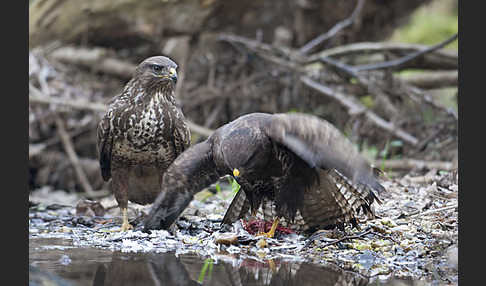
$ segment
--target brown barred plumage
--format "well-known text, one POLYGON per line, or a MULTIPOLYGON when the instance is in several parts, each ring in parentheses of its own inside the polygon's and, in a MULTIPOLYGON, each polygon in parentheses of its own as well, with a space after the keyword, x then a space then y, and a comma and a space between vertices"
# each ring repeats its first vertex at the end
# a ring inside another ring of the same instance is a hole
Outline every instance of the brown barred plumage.
POLYGON ((260 214, 266 219, 281 217, 281 222, 299 230, 312 230, 337 226, 343 227, 345 223, 357 224, 357 215, 361 209, 366 215, 373 216, 371 205, 377 198, 375 192, 379 193, 385 190, 378 181, 371 167, 352 144, 336 128, 326 121, 313 116, 301 114, 275 114, 253 113, 241 117, 217 129, 212 136, 205 141, 194 145, 177 158, 164 177, 161 193, 155 202, 145 222, 145 229, 167 228, 174 222, 190 201, 195 193, 214 182, 221 176, 231 173, 241 186, 223 218, 222 224, 228 224, 252 214, 260 214))
POLYGON ((122 93, 112 99, 107 112, 99 123, 97 131, 99 158, 103 180, 107 181, 111 178, 111 186, 119 206, 123 210, 124 220, 122 229, 130 228, 126 216, 126 211, 128 200, 141 204, 152 203, 159 193, 163 174, 176 157, 190 146, 190 133, 180 108, 176 106, 174 93, 177 76, 176 71, 177 65, 167 57, 158 56, 146 59, 137 67, 134 76, 126 85, 122 93))

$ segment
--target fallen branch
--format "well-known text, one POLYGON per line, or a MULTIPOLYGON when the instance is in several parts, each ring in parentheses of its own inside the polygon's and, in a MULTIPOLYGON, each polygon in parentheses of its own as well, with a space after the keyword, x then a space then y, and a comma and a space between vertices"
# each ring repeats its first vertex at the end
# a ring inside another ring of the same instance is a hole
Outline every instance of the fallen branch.
MULTIPOLYGON (((33 103, 50 104, 66 106, 73 108, 73 109, 106 112, 107 108, 107 105, 100 103, 95 103, 89 102, 82 100, 67 100, 59 98, 56 98, 44 95, 34 87, 31 84, 29 87, 29 103, 33 103)), ((201 135, 208 137, 213 133, 213 130, 204 127, 196 124, 186 119, 187 126, 194 132, 201 135)))
MULTIPOLYGON (((395 135, 410 144, 415 146, 418 142, 418 139, 404 131, 398 128, 391 123, 383 119, 359 103, 351 99, 347 96, 332 90, 312 80, 310 77, 304 75, 300 77, 301 82, 319 92, 335 99, 346 107, 351 115, 364 112, 367 118, 379 127, 395 135)), ((272 46, 249 39, 243 37, 227 35, 224 35, 219 38, 227 41, 241 43, 251 50, 257 53, 260 51, 272 51, 272 46)), ((259 54, 262 57, 276 64, 281 65, 283 60, 275 57, 266 57, 259 54)), ((295 64, 289 61, 282 65, 296 71, 295 64)), ((359 76, 356 72, 350 70, 351 75, 355 76, 360 80, 364 81, 363 77, 359 76)), ((287 55, 291 55, 294 53, 290 53, 287 55)))
MULTIPOLYGON (((49 139, 41 143, 29 144, 29 159, 40 154, 47 148, 60 142, 60 140, 59 136, 55 136, 55 137, 49 139)), ((69 137, 72 138, 78 136, 83 133, 89 131, 92 127, 93 126, 86 125, 78 129, 72 131, 68 133, 69 137)))
POLYGON ((354 71, 365 71, 381 69, 389 68, 393 67, 395 68, 401 66, 406 63, 425 54, 429 53, 442 48, 448 44, 456 40, 458 36, 457 32, 455 35, 444 41, 435 45, 426 48, 398 59, 379 63, 373 64, 362 65, 353 67, 354 71))
POLYGON ((185 103, 184 106, 185 110, 191 110, 202 105, 207 104, 207 102, 216 100, 220 100, 233 97, 235 91, 243 86, 248 85, 254 81, 268 76, 267 72, 260 72, 251 75, 243 79, 237 81, 228 86, 226 86, 221 90, 211 86, 205 86, 198 88, 194 90, 189 93, 188 97, 194 97, 194 99, 185 103), (200 96, 200 95, 208 92, 211 95, 204 96, 200 96), (199 96, 194 96, 195 95, 199 95, 199 96))
POLYGON ((303 69, 299 66, 302 56, 294 50, 289 48, 276 46, 263 43, 259 41, 240 36, 233 35, 229 34, 220 34, 218 38, 219 40, 228 42, 232 44, 242 44, 247 49, 256 53, 261 57, 281 66, 288 68, 292 70, 301 70, 303 69))
POLYGON ((66 131, 63 120, 56 114, 55 119, 57 130, 61 140, 62 144, 75 171, 76 176, 84 191, 88 196, 94 196, 97 194, 93 190, 86 175, 80 165, 79 160, 69 136, 66 131))
POLYGON ((36 103, 57 105, 66 106, 74 109, 81 110, 88 110, 95 111, 106 112, 107 108, 106 104, 89 102, 84 100, 70 100, 61 98, 57 98, 45 95, 40 91, 30 84, 29 85, 29 103, 36 103))
POLYGON ((431 169, 444 170, 449 171, 457 169, 452 162, 436 161, 427 161, 411 159, 392 159, 388 160, 381 161, 377 160, 375 163, 376 166, 382 166, 386 169, 408 169, 406 170, 415 169, 431 169))
POLYGON ((127 79, 131 78, 136 67, 134 64, 118 59, 109 56, 109 51, 103 48, 90 48, 92 49, 69 47, 63 47, 55 50, 50 54, 51 57, 62 62, 80 65, 91 69, 95 71, 101 71, 105 73, 112 74, 127 79))
POLYGON ((329 96, 337 100, 348 109, 348 112, 356 114, 359 113, 364 113, 367 118, 377 126, 394 135, 400 138, 406 142, 414 146, 418 143, 418 139, 411 135, 405 131, 397 127, 392 123, 385 120, 361 104, 353 100, 349 97, 343 94, 326 87, 319 83, 314 81, 305 75, 300 78, 304 84, 321 93, 322 94, 329 96))
POLYGON ((454 209, 458 207, 457 205, 451 205, 453 206, 448 206, 436 209, 430 210, 423 212, 416 213, 408 216, 410 218, 416 217, 420 216, 420 217, 436 213, 447 210, 454 209))
POLYGON ((35 156, 41 153, 47 146, 48 145, 43 143, 39 143, 37 144, 29 144, 29 150, 28 154, 29 158, 30 159, 35 156))
MULTIPOLYGON (((402 81, 400 85, 403 90, 404 90, 404 94, 409 97, 413 100, 422 103, 422 102, 427 104, 436 109, 443 111, 447 114, 451 116, 456 120, 458 120, 458 116, 456 112, 451 108, 446 107, 439 103, 434 100, 431 96, 427 94, 423 91, 416 87, 408 84, 402 81)), ((401 81, 398 80, 394 81, 396 82, 396 83, 401 81)))
MULTIPOLYGON (((306 64, 311 64, 318 61, 324 57, 331 57, 335 58, 342 57, 347 57, 355 55, 388 54, 398 57, 402 57, 407 54, 419 52, 429 48, 428 46, 415 44, 384 42, 386 43, 362 42, 337 47, 325 50, 307 57, 305 61, 306 64)), ((421 68, 441 70, 457 70, 458 66, 458 56, 456 52, 445 50, 435 50, 423 55, 420 62, 411 63, 406 67, 411 68, 421 68)))
POLYGON ((380 85, 376 83, 355 71, 352 67, 348 65, 332 59, 328 57, 322 57, 320 60, 325 63, 338 70, 343 72, 356 79, 361 86, 367 89, 370 93, 374 94, 383 106, 383 111, 385 111, 389 117, 396 117, 399 113, 398 109, 392 104, 389 98, 380 85))
POLYGON ((356 6, 351 15, 347 18, 339 22, 335 25, 327 32, 317 37, 310 41, 299 49, 299 53, 306 54, 315 47, 325 41, 335 36, 338 32, 354 23, 357 17, 360 13, 364 5, 365 0, 358 0, 356 6))
POLYGON ((399 75, 395 75, 393 80, 400 80, 406 83, 422 89, 436 89, 448 87, 457 87, 458 83, 458 71, 443 71, 441 72, 435 72, 414 74, 406 75, 407 76, 399 75))
POLYGON ((337 101, 346 108, 351 116, 360 114, 366 111, 368 109, 353 98, 332 89, 324 85, 313 80, 307 76, 301 76, 300 79, 303 84, 319 92, 320 93, 330 97, 337 101))
MULTIPOLYGON (((246 48, 261 57, 273 63, 287 68, 297 73, 305 74, 299 78, 304 84, 320 92, 337 100, 346 107, 351 115, 363 112, 369 120, 379 127, 389 132, 402 139, 406 142, 414 146, 418 145, 418 139, 403 130, 397 128, 394 124, 383 119, 373 112, 366 109, 359 103, 350 99, 345 95, 336 92, 312 80, 306 74, 306 70, 302 68, 301 63, 312 63, 313 61, 320 61, 330 65, 340 70, 357 79, 360 85, 367 88, 369 92, 375 94, 383 105, 385 111, 391 116, 398 114, 398 110, 391 102, 385 92, 386 88, 358 73, 357 67, 350 66, 335 60, 330 57, 331 53, 321 53, 308 57, 299 53, 292 49, 277 47, 244 37, 225 34, 220 34, 219 39, 235 44, 241 44, 246 48)), ((392 45, 380 43, 379 45, 367 43, 364 48, 362 45, 357 48, 351 45, 347 46, 347 51, 340 50, 340 53, 362 52, 368 49, 377 49, 382 51, 387 48, 391 50, 398 48, 398 52, 402 53, 407 49, 415 50, 415 52, 407 55, 396 61, 391 61, 383 63, 383 67, 393 65, 400 66, 416 57, 423 56, 430 54, 437 54, 450 61, 448 68, 457 69, 457 55, 453 55, 446 53, 437 53, 438 49, 455 40, 458 36, 456 35, 437 45, 431 47, 418 45, 392 45)), ((444 110, 444 108, 439 106, 427 97, 422 95, 424 101, 438 108, 444 110)), ((455 115, 451 110, 445 110, 450 114, 455 115)), ((378 69, 383 68, 380 65, 378 69)))
MULTIPOLYGON (((325 244, 321 246, 320 247, 320 248, 324 248, 329 246, 332 245, 336 244, 345 240, 347 240, 361 238, 366 235, 372 232, 372 230, 373 229, 369 228, 368 229, 360 233, 355 235, 345 236, 341 238, 325 244)), ((309 241, 302 247, 305 248, 309 246, 311 242, 316 240, 316 239, 313 234, 310 238, 309 236, 309 241)))
MULTIPOLYGON (((392 111, 397 109, 392 105, 382 87, 358 73, 353 67, 335 60, 329 57, 321 57, 320 61, 325 63, 343 72, 356 79, 360 85, 366 88, 380 98, 385 105, 387 111, 392 111)), ((418 88, 411 85, 398 78, 394 78, 394 85, 402 88, 398 89, 396 88, 392 89, 388 88, 389 92, 398 94, 399 96, 404 95, 419 103, 425 103, 441 111, 443 111, 452 116, 457 120, 458 117, 454 110, 445 107, 435 102, 430 96, 426 94, 418 88), (396 92, 405 90, 399 94, 396 92)))

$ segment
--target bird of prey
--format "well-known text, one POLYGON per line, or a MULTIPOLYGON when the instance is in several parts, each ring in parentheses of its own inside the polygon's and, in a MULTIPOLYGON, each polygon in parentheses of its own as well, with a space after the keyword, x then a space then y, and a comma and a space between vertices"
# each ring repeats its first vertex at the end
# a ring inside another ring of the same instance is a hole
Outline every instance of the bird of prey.
POLYGON ((111 177, 111 187, 118 205, 122 211, 123 219, 121 230, 125 231, 132 228, 128 221, 127 212, 128 200, 140 204, 152 203, 159 193, 163 174, 176 157, 190 146, 190 132, 187 126, 182 112, 176 104, 174 94, 177 77, 177 65, 171 59, 161 56, 154 56, 146 59, 139 64, 135 70, 133 78, 127 83, 122 92, 111 100, 107 112, 98 124, 97 133, 97 144, 102 177, 107 182, 111 177))
POLYGON ((192 199, 194 194, 216 181, 220 177, 228 174, 232 175, 241 186, 226 213, 222 223, 229 224, 248 214, 254 215, 262 207, 269 206, 270 210, 263 212, 272 214, 274 221, 271 230, 265 235, 272 237, 281 218, 288 222, 299 222, 302 230, 313 230, 337 226, 341 227, 346 223, 357 225, 357 213, 362 211, 369 216, 374 216, 371 206, 374 201, 380 202, 376 194, 384 191, 384 187, 379 183, 374 170, 353 145, 340 131, 327 121, 311 115, 293 113, 283 114, 252 113, 240 117, 216 130, 208 139, 189 148, 175 160, 164 175, 161 191, 144 222, 144 229, 167 229, 178 217, 192 199))

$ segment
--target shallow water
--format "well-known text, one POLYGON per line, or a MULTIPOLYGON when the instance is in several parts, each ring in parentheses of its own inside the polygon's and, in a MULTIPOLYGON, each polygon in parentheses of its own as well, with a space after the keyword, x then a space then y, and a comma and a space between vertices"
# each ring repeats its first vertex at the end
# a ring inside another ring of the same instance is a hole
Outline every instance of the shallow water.
POLYGON ((371 281, 365 277, 350 271, 346 271, 336 267, 326 267, 309 263, 287 262, 283 260, 268 260, 242 259, 230 254, 224 254, 211 258, 201 257, 195 254, 183 254, 176 256, 173 252, 161 253, 128 253, 96 248, 75 248, 69 240, 57 238, 30 238, 29 243, 30 285, 36 285, 34 281, 38 281, 40 276, 44 275, 44 280, 48 278, 52 281, 57 281, 55 285, 196 285, 297 285, 301 286, 322 285, 426 285, 410 281, 389 281, 385 284, 378 281, 371 281))

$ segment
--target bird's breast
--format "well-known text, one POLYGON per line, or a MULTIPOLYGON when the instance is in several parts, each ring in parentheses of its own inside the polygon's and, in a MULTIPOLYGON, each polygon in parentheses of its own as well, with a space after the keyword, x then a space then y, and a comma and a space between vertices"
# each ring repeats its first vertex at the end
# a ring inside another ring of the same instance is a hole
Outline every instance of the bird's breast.
POLYGON ((171 103, 164 101, 161 97, 153 96, 148 102, 136 104, 119 114, 118 118, 113 118, 114 124, 117 131, 113 148, 113 155, 131 163, 143 162, 144 163, 159 162, 163 161, 169 163, 175 159, 174 135, 174 131, 177 121, 182 121, 181 111, 171 103))

